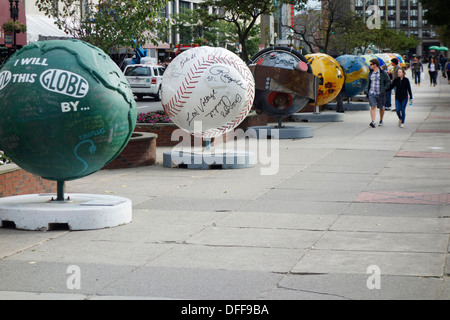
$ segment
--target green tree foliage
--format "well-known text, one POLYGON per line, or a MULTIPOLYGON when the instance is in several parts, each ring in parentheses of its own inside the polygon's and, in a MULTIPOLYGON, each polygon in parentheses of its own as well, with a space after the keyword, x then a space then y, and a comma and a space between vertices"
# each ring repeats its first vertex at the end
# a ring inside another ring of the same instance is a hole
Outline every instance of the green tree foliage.
MULTIPOLYGON (((240 55, 243 60, 247 61, 249 57, 248 41, 252 31, 261 15, 270 15, 275 11, 277 1, 271 0, 242 0, 238 1, 234 0, 206 0, 204 3, 205 6, 215 8, 220 8, 217 13, 208 14, 207 10, 202 11, 203 15, 204 21, 225 21, 225 22, 233 25, 236 29, 236 38, 242 48, 240 55)), ((278 0, 278 2, 292 3, 292 1, 286 0, 278 0)), ((296 0, 297 2, 302 3, 307 1, 301 0, 296 0)))
POLYGON ((48 16, 56 19, 56 25, 62 30, 74 38, 83 40, 101 48, 108 53, 122 46, 135 46, 134 39, 140 46, 150 42, 157 44, 158 38, 162 37, 167 27, 167 23, 166 19, 162 17, 160 13, 167 4, 167 0, 128 0, 124 1, 116 0, 99 0, 97 5, 91 1, 69 0, 63 0, 57 1, 58 7, 55 6, 55 0, 36 0, 36 4, 39 10, 44 12, 48 16))
POLYGON ((223 39, 221 36, 224 26, 222 21, 206 21, 202 17, 201 12, 202 8, 197 10, 184 10, 178 14, 172 15, 172 32, 180 36, 180 41, 182 44, 197 43, 200 45, 219 46, 223 39))
POLYGON ((438 27, 437 30, 439 36, 444 43, 450 44, 450 8, 448 0, 419 0, 422 4, 426 12, 423 18, 427 20, 431 24, 438 27))
MULTIPOLYGON (((172 31, 180 35, 180 42, 184 44, 188 44, 192 42, 202 45, 228 47, 228 49, 238 54, 235 45, 237 37, 237 29, 235 25, 221 20, 214 20, 210 18, 206 8, 196 10, 185 10, 176 15, 172 16, 173 25, 172 26, 172 31)), ((249 55, 253 55, 259 50, 258 46, 260 41, 260 31, 258 26, 255 24, 249 32, 246 43, 249 55)))
POLYGON ((383 51, 388 51, 392 52, 405 53, 409 49, 418 46, 418 41, 415 36, 407 37, 402 31, 389 29, 385 21, 380 21, 380 28, 368 28, 364 18, 353 12, 348 12, 335 25, 335 31, 330 40, 330 46, 334 48, 340 54, 350 54, 357 53, 364 54, 369 47, 373 45, 383 51))

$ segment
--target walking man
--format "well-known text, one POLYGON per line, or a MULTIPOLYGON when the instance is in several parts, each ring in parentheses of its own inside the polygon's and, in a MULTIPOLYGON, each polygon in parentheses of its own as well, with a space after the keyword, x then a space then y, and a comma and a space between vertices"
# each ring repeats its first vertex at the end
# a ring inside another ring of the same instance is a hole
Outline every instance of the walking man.
MULTIPOLYGON (((389 76, 391 81, 395 80, 398 74, 399 64, 399 62, 397 58, 393 58, 392 60, 391 58, 391 65, 392 65, 394 69, 392 73, 389 71, 388 70, 388 74, 389 76)), ((385 110, 391 110, 391 104, 392 106, 391 98, 392 92, 391 90, 386 92, 385 103, 385 110)))
POLYGON ((376 127, 375 121, 376 117, 376 108, 379 108, 380 118, 379 126, 383 126, 383 119, 385 111, 384 107, 385 101, 385 91, 391 85, 390 79, 387 73, 379 68, 379 63, 378 59, 372 59, 370 62, 371 71, 369 75, 369 84, 368 86, 369 90, 368 92, 369 100, 371 121, 370 126, 374 128, 376 127))

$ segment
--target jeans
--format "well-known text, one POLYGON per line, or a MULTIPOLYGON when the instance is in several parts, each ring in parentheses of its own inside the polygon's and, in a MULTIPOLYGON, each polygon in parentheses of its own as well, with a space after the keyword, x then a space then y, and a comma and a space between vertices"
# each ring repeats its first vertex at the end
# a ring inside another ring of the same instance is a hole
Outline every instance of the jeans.
POLYGON ((385 96, 385 108, 387 109, 391 108, 392 103, 391 102, 391 98, 392 90, 388 91, 386 91, 385 96))
POLYGON ((415 84, 420 84, 421 80, 421 72, 419 71, 415 71, 414 74, 415 84))
POLYGON ((395 100, 396 104, 396 112, 398 117, 402 124, 404 124, 405 120, 405 116, 406 107, 408 102, 408 98, 403 99, 405 100, 395 100))
POLYGON ((432 85, 436 85, 437 83, 437 71, 429 71, 430 79, 430 84, 432 85))

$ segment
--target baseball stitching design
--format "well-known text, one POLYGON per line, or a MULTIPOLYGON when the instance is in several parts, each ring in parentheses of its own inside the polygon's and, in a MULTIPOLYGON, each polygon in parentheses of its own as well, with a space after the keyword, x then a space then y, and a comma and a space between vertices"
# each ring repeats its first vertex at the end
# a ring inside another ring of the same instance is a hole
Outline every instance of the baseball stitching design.
POLYGON ((253 103, 255 93, 253 76, 245 64, 234 57, 220 53, 216 54, 208 54, 208 58, 204 56, 193 63, 176 92, 169 101, 163 104, 164 112, 170 117, 174 117, 185 107, 184 105, 194 92, 200 79, 207 70, 218 63, 234 67, 244 78, 247 86, 247 99, 246 104, 237 117, 218 128, 205 130, 203 133, 194 133, 194 135, 203 137, 204 138, 210 138, 222 135, 235 127, 244 120, 251 108, 253 103))

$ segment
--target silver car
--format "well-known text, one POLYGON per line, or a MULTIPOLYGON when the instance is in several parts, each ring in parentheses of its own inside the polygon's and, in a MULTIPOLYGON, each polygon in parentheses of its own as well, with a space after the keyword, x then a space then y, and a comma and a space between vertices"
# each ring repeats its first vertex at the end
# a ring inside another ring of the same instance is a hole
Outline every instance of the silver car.
POLYGON ((154 97, 157 101, 161 101, 161 86, 164 70, 161 66, 150 64, 136 64, 134 65, 129 65, 125 68, 124 73, 129 83, 133 93, 137 98, 139 100, 146 96, 150 96, 154 97))

